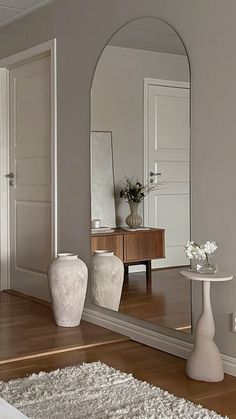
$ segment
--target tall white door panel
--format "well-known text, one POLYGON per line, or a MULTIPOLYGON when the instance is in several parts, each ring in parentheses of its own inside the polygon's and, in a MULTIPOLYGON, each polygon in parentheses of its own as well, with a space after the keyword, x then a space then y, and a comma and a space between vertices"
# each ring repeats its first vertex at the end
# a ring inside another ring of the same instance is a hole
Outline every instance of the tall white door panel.
POLYGON ((190 221, 189 166, 190 133, 189 124, 189 88, 163 86, 148 84, 147 111, 146 170, 146 177, 151 172, 161 172, 160 180, 164 182, 162 189, 148 196, 145 207, 145 224, 157 228, 165 228, 166 232, 166 241, 165 245, 166 253, 166 259, 153 262, 153 267, 167 267, 184 265, 188 264, 184 252, 184 246, 190 237, 190 221))
POLYGON ((11 69, 9 77, 10 89, 9 109, 10 123, 10 199, 10 280, 11 288, 30 294, 40 296, 40 281, 45 280, 48 265, 51 259, 51 101, 50 56, 44 56, 11 69))

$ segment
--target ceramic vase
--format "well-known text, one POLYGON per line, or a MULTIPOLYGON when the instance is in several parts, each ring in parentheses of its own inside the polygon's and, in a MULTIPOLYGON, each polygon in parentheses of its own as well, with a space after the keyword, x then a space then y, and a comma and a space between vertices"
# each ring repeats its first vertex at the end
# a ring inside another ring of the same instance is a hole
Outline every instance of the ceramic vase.
POLYGON ((79 259, 77 255, 69 253, 60 253, 57 257, 50 265, 48 271, 48 275, 49 287, 51 298, 55 321, 58 326, 69 327, 74 327, 79 325, 80 323, 85 300, 87 286, 88 274, 87 267, 83 261, 79 259))
POLYGON ((93 304, 101 306, 118 312, 120 303, 121 297, 124 278, 124 266, 122 262, 118 257, 114 255, 114 252, 105 250, 99 250, 95 251, 92 257, 91 276, 91 299, 93 304))
POLYGON ((126 220, 125 221, 128 226, 133 229, 139 228, 142 223, 142 219, 140 215, 138 213, 138 209, 139 203, 131 201, 129 203, 131 214, 127 216, 126 220))
POLYGON ((197 260, 197 262, 195 264, 195 271, 201 274, 213 274, 217 272, 218 270, 218 265, 216 265, 213 261, 211 256, 209 255, 208 254, 208 258, 203 260, 197 260))

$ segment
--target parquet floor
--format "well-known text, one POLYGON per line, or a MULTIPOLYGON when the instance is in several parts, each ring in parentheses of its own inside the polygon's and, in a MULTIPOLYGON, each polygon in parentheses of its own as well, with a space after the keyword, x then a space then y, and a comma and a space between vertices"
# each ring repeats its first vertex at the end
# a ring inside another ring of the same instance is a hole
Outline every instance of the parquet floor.
POLYGON ((124 281, 121 302, 119 312, 163 326, 180 330, 187 333, 191 333, 191 294, 190 281, 179 275, 180 268, 161 270, 152 270, 152 281, 146 282, 145 272, 142 272, 129 274, 129 279, 124 281))
POLYGON ((22 377, 30 373, 37 372, 42 370, 47 371, 71 365, 75 365, 84 362, 100 361, 125 372, 130 372, 138 379, 143 380, 160 387, 178 396, 186 398, 207 408, 214 410, 223 415, 227 415, 232 419, 236 419, 236 378, 228 375, 225 376, 225 380, 220 383, 206 383, 193 381, 185 376, 185 361, 181 359, 165 353, 132 341, 123 341, 125 342, 115 343, 63 353, 56 354, 38 358, 30 359, 8 364, 0 365, 0 380, 7 380, 18 377, 22 377))
POLYGON ((75 328, 64 328, 56 326, 53 320, 52 312, 50 307, 13 295, 4 292, 0 292, 0 364, 4 363, 9 360, 13 361, 19 359, 37 356, 39 354, 44 355, 49 353, 75 349, 115 342, 126 339, 125 337, 106 329, 98 327, 90 323, 82 321, 80 326, 75 328))
POLYGON ((132 341, 120 335, 103 328, 84 322, 77 328, 69 329, 59 328, 54 325, 51 312, 49 307, 11 295, 4 293, 0 293, 0 380, 6 381, 13 378, 22 377, 34 372, 48 371, 85 362, 101 361, 115 368, 126 372, 130 372, 138 379, 147 381, 178 396, 186 398, 224 415, 228 415, 232 419, 236 419, 236 377, 225 375, 224 381, 220 383, 206 383, 194 381, 185 376, 185 360, 132 341), (12 361, 7 363, 7 356, 12 361), (19 359, 14 362, 14 357, 19 359))

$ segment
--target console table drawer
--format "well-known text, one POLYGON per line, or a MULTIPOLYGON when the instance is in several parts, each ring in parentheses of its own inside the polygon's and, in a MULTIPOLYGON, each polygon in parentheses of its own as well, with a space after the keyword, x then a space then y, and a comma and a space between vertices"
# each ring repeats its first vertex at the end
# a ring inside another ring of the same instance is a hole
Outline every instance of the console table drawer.
POLYGON ((124 235, 124 261, 127 262, 144 260, 148 260, 160 258, 165 258, 164 245, 164 230, 156 230, 154 231, 136 232, 133 234, 128 233, 124 235))
POLYGON ((123 261, 124 256, 123 251, 124 246, 123 245, 123 235, 118 235, 114 234, 114 235, 105 233, 105 234, 99 236, 91 237, 91 249, 93 253, 96 250, 109 250, 114 251, 115 255, 117 256, 123 261))

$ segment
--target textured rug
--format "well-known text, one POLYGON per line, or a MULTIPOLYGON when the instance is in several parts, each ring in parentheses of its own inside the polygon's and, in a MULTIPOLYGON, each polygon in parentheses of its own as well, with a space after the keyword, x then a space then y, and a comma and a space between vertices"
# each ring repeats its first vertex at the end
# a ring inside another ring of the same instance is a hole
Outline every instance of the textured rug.
POLYGON ((178 398, 171 394, 147 383, 135 379, 132 375, 121 372, 99 362, 94 362, 66 368, 48 373, 42 372, 22 379, 12 380, 8 382, 0 382, 0 396, 30 418, 41 419, 107 419, 112 418, 116 419, 127 418, 137 419, 141 418, 150 419, 219 419, 223 417, 215 413, 182 398, 178 398))

